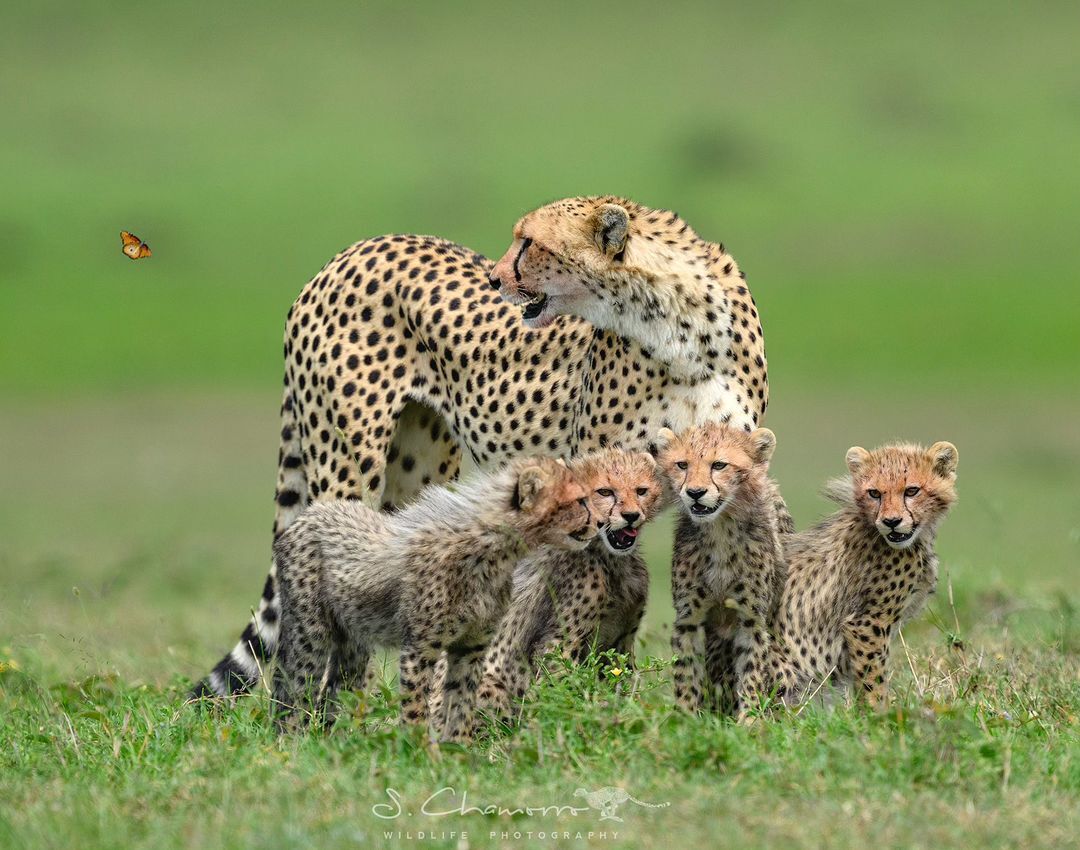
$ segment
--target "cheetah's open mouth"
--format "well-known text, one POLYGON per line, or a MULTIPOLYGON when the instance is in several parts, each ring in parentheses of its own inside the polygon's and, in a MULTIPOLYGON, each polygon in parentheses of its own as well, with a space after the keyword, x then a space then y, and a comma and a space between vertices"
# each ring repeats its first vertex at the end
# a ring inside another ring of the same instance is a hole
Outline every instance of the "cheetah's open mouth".
POLYGON ((886 535, 887 540, 892 543, 900 543, 905 542, 913 537, 913 532, 901 532, 893 531, 886 535))
POLYGON ((710 515, 718 510, 720 504, 710 506, 700 503, 693 503, 688 510, 693 516, 706 516, 710 515))
POLYGON ((606 532, 606 538, 608 543, 612 549, 622 551, 632 548, 636 543, 639 533, 637 528, 624 527, 616 530, 610 530, 606 532))
POLYGON ((523 317, 526 319, 534 319, 539 317, 547 303, 548 297, 547 293, 540 293, 532 298, 531 300, 525 303, 523 310, 523 317))

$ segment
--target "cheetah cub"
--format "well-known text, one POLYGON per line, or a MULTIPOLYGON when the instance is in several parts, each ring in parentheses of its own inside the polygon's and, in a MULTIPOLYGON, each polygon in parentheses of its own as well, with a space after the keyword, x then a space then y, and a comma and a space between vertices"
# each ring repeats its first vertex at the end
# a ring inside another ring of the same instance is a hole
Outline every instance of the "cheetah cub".
POLYGON ((764 693, 770 640, 767 626, 783 585, 784 567, 779 535, 787 514, 775 482, 768 477, 768 465, 776 446, 773 432, 762 427, 750 433, 715 422, 690 429, 677 436, 667 428, 659 431, 660 464, 682 510, 677 522, 672 567, 672 587, 675 615, 671 648, 678 657, 672 670, 676 705, 695 712, 717 696, 721 710, 743 717, 756 699, 764 693))
POLYGON ((416 502, 393 514, 379 513, 354 500, 317 503, 302 514, 277 540, 274 551, 282 599, 281 644, 273 691, 281 725, 296 721, 296 708, 309 708, 317 719, 330 720, 328 701, 339 686, 359 685, 373 649, 400 647, 400 680, 403 720, 424 724, 434 665, 445 650, 447 661, 443 715, 432 725, 451 741, 466 738, 485 648, 510 601, 513 567, 529 549, 542 545, 581 551, 596 534, 584 489, 562 461, 523 458, 499 470, 455 486, 432 486, 423 491, 416 502))
POLYGON ((663 490, 654 460, 650 454, 609 449, 577 457, 568 464, 573 473, 589 492, 589 508, 600 537, 581 553, 542 548, 524 559, 515 572, 514 600, 487 652, 478 698, 479 706, 493 716, 507 716, 514 700, 520 700, 535 677, 537 663, 549 652, 557 651, 570 660, 581 661, 591 648, 631 653, 647 600, 649 573, 638 550, 641 528, 663 508, 663 490))
POLYGON ((910 444, 891 444, 872 451, 853 446, 845 455, 850 477, 831 482, 826 492, 842 508, 810 530, 783 538, 789 572, 774 625, 785 702, 800 702, 824 680, 831 678, 864 694, 873 705, 883 704, 886 697, 885 671, 891 638, 900 624, 918 614, 936 585, 938 561, 934 546, 937 527, 956 498, 955 487, 958 451, 950 442, 937 442, 928 449, 910 444))

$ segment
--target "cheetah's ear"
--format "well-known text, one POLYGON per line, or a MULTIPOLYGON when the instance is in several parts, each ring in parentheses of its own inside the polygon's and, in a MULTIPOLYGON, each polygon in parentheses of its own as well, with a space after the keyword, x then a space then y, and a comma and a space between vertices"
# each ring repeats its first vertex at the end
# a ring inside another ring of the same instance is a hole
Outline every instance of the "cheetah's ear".
POLYGON ((936 474, 946 477, 955 475, 958 462, 958 451, 952 443, 941 441, 932 444, 927 453, 933 463, 933 469, 936 474))
POLYGON ((544 488, 546 481, 546 476, 543 470, 538 466, 530 466, 522 470, 519 475, 517 489, 517 503, 521 510, 531 510, 535 504, 540 493, 544 488))
POLYGON ((560 457, 556 459, 556 463, 564 468, 567 468, 567 464, 564 458, 560 457))
POLYGON ((592 230, 592 237, 599 250, 607 256, 616 259, 621 259, 628 239, 629 217, 627 210, 616 204, 602 204, 592 215, 589 220, 592 230))
POLYGON ((864 448, 856 446, 849 449, 846 455, 846 463, 849 470, 852 474, 857 474, 862 465, 868 461, 870 456, 869 452, 864 448))
POLYGON ((656 444, 659 450, 664 450, 673 444, 677 439, 675 434, 671 429, 664 427, 658 431, 656 439, 656 444))
POLYGON ((776 439, 774 434, 769 428, 759 428, 750 433, 750 439, 755 449, 754 462, 757 464, 766 464, 771 458, 774 452, 776 445, 776 439))

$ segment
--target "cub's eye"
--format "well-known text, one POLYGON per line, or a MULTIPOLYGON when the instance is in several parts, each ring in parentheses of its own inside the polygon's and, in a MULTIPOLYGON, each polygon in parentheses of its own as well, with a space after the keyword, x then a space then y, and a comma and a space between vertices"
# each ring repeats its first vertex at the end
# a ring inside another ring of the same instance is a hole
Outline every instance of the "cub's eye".
POLYGON ((728 463, 723 461, 715 461, 712 465, 712 469, 717 471, 722 470, 728 466, 728 463))
POLYGON ((612 490, 608 488, 601 488, 596 490, 596 493, 602 497, 610 497, 614 495, 612 490))
POLYGON ((688 463, 685 461, 680 461, 675 463, 676 467, 681 470, 686 470, 688 467, 688 463))
POLYGON ((913 497, 919 493, 921 488, 917 486, 910 486, 905 489, 904 492, 905 497, 913 497))
POLYGON ((636 490, 638 496, 645 496, 649 492, 648 489, 649 488, 641 487, 636 490))
POLYGON ((866 494, 873 499, 878 500, 881 498, 881 494, 879 490, 873 489, 868 489, 866 494))

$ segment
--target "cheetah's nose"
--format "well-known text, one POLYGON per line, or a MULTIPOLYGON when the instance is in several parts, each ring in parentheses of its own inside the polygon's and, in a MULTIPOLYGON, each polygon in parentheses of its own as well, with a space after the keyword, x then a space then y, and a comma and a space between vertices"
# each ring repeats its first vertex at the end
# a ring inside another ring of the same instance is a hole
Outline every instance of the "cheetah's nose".
POLYGON ((622 513, 622 518, 626 521, 629 526, 633 526, 637 522, 641 515, 637 512, 630 512, 628 513, 622 513))
POLYGON ((891 529, 895 529, 897 527, 901 524, 902 520, 901 518, 883 518, 882 523, 891 529))
POLYGON ((706 494, 707 490, 704 488, 695 488, 691 489, 687 489, 686 494, 692 499, 696 501, 706 494))
POLYGON ((488 279, 489 283, 493 289, 498 290, 501 288, 501 281, 496 275, 491 274, 488 279))

